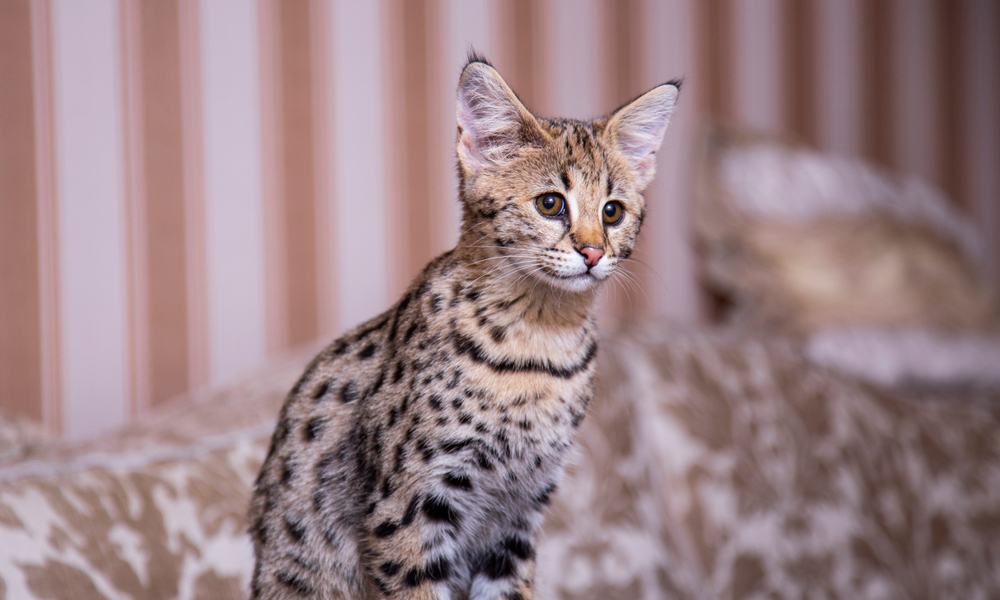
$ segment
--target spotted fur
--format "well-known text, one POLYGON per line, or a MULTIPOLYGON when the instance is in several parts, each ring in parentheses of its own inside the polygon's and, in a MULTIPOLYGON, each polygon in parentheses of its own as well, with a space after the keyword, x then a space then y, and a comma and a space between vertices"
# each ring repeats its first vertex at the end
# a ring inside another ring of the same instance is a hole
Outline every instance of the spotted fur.
POLYGON ((285 401, 255 488, 250 527, 256 554, 252 593, 257 598, 531 599, 536 540, 543 512, 560 479, 566 454, 591 401, 597 345, 591 309, 596 288, 631 253, 646 209, 640 192, 652 176, 653 160, 677 96, 677 84, 662 84, 605 118, 587 122, 533 117, 488 62, 474 56, 463 70, 459 83, 457 151, 464 224, 458 245, 429 264, 392 308, 334 341, 312 361, 285 401), (549 192, 565 197, 566 213, 555 218, 540 215, 535 199, 549 192), (611 198, 625 205, 623 222, 612 226, 602 221, 602 208, 611 198), (599 249, 604 255, 588 269, 580 249, 599 249))

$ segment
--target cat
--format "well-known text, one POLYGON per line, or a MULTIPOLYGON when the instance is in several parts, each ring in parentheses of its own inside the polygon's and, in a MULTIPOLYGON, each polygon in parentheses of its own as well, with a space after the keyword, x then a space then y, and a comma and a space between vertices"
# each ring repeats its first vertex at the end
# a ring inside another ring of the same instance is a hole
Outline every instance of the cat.
POLYGON ((430 262, 396 305, 333 342, 311 362, 284 404, 254 491, 249 518, 256 560, 252 583, 253 598, 531 599, 534 579, 535 548, 544 511, 559 481, 565 458, 592 397, 597 345, 592 309, 596 290, 631 253, 646 212, 642 192, 654 175, 655 159, 680 92, 679 81, 660 84, 607 116, 591 121, 540 118, 531 113, 487 60, 473 54, 459 76, 457 112, 457 151, 463 229, 456 247, 430 262))

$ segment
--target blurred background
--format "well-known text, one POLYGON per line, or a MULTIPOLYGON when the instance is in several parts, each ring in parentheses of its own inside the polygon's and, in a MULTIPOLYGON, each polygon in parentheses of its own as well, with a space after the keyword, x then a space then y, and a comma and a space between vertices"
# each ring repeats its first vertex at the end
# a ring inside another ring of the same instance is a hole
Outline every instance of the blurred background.
POLYGON ((824 151, 916 176, 943 191, 949 205, 969 217, 984 245, 985 269, 995 281, 1000 271, 1000 4, 992 0, 425 0, 157 0, 0 0, 0 409, 38 422, 51 432, 79 439, 107 430, 190 391, 230 382, 294 348, 331 337, 388 306, 427 260, 454 244, 458 228, 453 149, 454 83, 471 45, 490 58, 531 109, 543 115, 596 117, 662 80, 684 76, 683 95, 660 158, 658 178, 647 194, 649 213, 640 248, 642 293, 609 293, 603 315, 609 327, 655 318, 695 324, 707 313, 697 282, 688 213, 695 183, 693 160, 702 125, 711 120, 796 141, 824 151))

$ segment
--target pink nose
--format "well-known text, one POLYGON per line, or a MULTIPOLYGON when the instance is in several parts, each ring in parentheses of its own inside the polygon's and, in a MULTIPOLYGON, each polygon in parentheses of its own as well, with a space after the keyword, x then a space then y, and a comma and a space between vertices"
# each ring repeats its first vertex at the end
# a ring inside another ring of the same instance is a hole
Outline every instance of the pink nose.
POLYGON ((588 268, 593 268, 600 260, 603 257, 604 253, 603 249, 588 246, 578 248, 578 252, 582 255, 588 268))

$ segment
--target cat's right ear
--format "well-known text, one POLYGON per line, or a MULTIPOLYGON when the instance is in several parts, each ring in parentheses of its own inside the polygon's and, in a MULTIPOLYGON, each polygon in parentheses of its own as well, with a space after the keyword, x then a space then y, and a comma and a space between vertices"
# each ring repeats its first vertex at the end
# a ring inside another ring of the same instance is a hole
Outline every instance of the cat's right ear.
POLYGON ((461 74, 458 87, 457 116, 458 134, 457 147, 458 157, 463 167, 474 174, 484 167, 502 165, 509 161, 526 145, 541 145, 547 136, 535 118, 526 108, 496 70, 485 61, 475 58, 466 65, 461 74))

